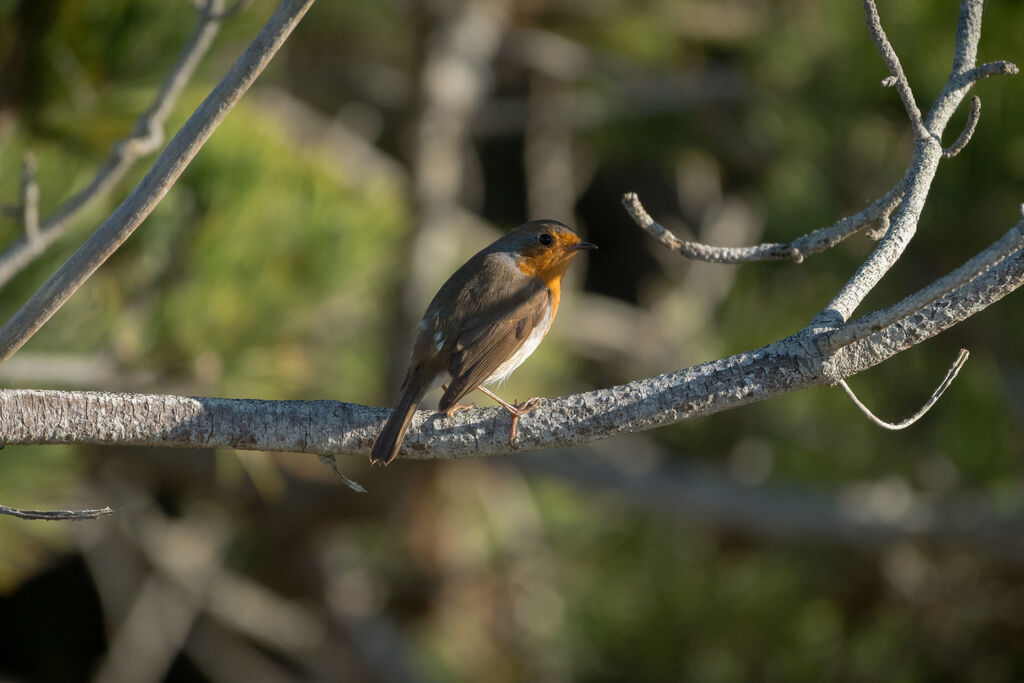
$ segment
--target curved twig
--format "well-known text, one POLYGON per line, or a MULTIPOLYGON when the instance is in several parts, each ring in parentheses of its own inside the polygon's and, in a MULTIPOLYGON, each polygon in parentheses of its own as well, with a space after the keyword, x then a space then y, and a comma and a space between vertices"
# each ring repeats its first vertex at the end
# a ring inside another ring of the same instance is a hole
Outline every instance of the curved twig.
POLYGON ((943 149, 942 156, 947 159, 953 158, 963 150, 969 142, 976 128, 979 121, 981 108, 981 99, 977 96, 973 96, 971 102, 971 109, 964 127, 960 135, 954 143, 948 147, 943 149))
POLYGON ((766 243, 743 247, 719 247, 681 239, 650 216, 635 193, 626 193, 622 199, 623 206, 638 226, 650 234, 666 247, 690 259, 716 263, 734 263, 791 260, 796 263, 801 263, 805 257, 825 251, 874 222, 884 221, 902 199, 905 179, 901 179, 891 190, 859 213, 844 218, 830 226, 818 229, 787 243, 766 243))
POLYGON ((865 415, 870 421, 882 428, 895 431, 905 429, 920 419, 937 401, 956 377, 969 356, 969 352, 965 349, 961 349, 959 354, 943 380, 932 394, 928 401, 916 412, 898 423, 890 423, 879 418, 862 403, 844 379, 838 382, 852 401, 865 415))

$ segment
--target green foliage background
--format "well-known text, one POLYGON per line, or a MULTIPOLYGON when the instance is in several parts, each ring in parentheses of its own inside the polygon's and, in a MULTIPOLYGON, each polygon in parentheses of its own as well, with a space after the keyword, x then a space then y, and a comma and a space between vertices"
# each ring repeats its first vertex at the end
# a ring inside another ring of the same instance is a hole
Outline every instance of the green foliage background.
MULTIPOLYGON (((149 490, 172 516, 200 501, 217 505, 233 519, 230 566, 281 593, 322 605, 332 579, 355 576, 367 587, 370 610, 396 625, 417 675, 429 680, 729 681, 1018 680, 1024 676, 1024 601, 1021 566, 965 548, 907 544, 868 551, 836 542, 786 543, 704 518, 688 524, 649 506, 497 462, 401 463, 381 473, 343 458, 342 467, 371 489, 359 502, 306 457, 197 453, 150 456, 146 451, 9 447, 0 452, 0 503, 29 508, 102 505, 89 494, 111 468, 149 490), (909 561, 916 579, 908 585, 895 578, 909 561)), ((304 145, 255 97, 247 97, 225 121, 154 215, 18 355, 114 359, 108 385, 75 388, 388 403, 388 349, 414 218, 405 188, 386 179, 367 182, 350 161, 304 145)), ((606 0, 595 4, 554 0, 515 4, 513 27, 548 30, 575 41, 606 67, 562 88, 606 113, 629 108, 627 84, 640 77, 732 73, 740 94, 601 117, 575 131, 573 143, 593 160, 594 179, 568 220, 601 244, 579 278, 591 292, 629 291, 626 304, 645 311, 680 300, 679 283, 691 266, 664 258, 616 206, 622 191, 636 190, 659 219, 698 214, 676 190, 682 159, 709 159, 722 191, 758 215, 764 241, 785 241, 859 210, 894 184, 909 158, 910 134, 896 93, 878 86, 885 70, 865 30, 861 2, 606 0), (645 254, 634 266, 600 270, 628 248, 645 254)), ((937 506, 964 500, 1017 521, 1024 511, 1024 304, 1019 292, 953 330, 851 380, 860 397, 882 417, 907 415, 925 399, 961 346, 973 353, 961 376, 928 417, 909 430, 888 434, 867 423, 837 389, 815 388, 651 434, 672 465, 730 475, 753 447, 769 467, 763 484, 799 496, 841 497, 855 482, 894 482, 937 506)), ((152 0, 0 1, 0 202, 16 203, 22 155, 30 149, 38 156, 44 218, 85 182, 149 102, 195 22, 189 3, 152 0)), ((1018 219, 1024 188, 1024 86, 1002 77, 975 86, 983 102, 980 127, 964 153, 941 166, 916 239, 861 310, 882 307, 942 275, 1002 235, 1018 219)), ((379 113, 381 151, 400 160, 408 155, 409 100, 370 96, 383 73, 411 88, 422 16, 401 2, 322 2, 314 7, 257 88, 282 88, 330 118, 355 102, 379 113)), ((803 263, 737 266, 732 287, 686 344, 669 341, 670 370, 764 345, 800 328, 842 285, 873 246, 861 235, 803 263)), ((956 12, 953 6, 916 0, 882 4, 880 11, 923 109, 943 85, 951 61, 956 12)), ((80 552, 72 528, 0 520, 0 614, 80 552)), ((558 330, 509 384, 509 394, 552 395, 630 379, 629 348, 611 360, 579 353, 558 330)), ((66 236, 3 290, 0 318, 7 319, 121 199, 148 167, 145 159, 117 189, 83 214, 66 236)), ((262 24, 273 5, 260 0, 225 26, 167 127, 173 134, 262 24)), ((986 9, 979 61, 1024 61, 1024 4, 993 1, 986 9)), ((521 133, 472 141, 487 192, 522 186, 521 133)), ((524 76, 499 55, 494 96, 522 97, 524 76)), ((44 681, 47 663, 0 654, 0 673, 44 681)), ((504 228, 529 217, 486 201, 470 207, 504 228)), ((67 656, 68 681, 91 670, 101 652, 67 656)), ((4 218, 0 242, 15 240, 21 227, 4 218)), ((487 242, 471 234, 466 253, 487 242)), ((658 334, 676 338, 667 318, 658 334)), ((167 680, 189 679, 178 665, 167 680)), ((955 139, 963 111, 944 138, 955 139)))

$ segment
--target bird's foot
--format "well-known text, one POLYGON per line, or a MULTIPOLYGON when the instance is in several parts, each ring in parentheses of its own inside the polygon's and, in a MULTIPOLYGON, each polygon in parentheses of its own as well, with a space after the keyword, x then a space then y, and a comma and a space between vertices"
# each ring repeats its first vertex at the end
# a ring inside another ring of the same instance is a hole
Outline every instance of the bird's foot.
POLYGON ((535 397, 521 403, 517 402, 512 405, 512 410, 510 410, 512 417, 510 428, 509 444, 514 444, 517 430, 518 422, 520 418, 538 407, 541 401, 540 397, 535 397))
POLYGON ((445 417, 450 418, 457 412, 461 410, 465 410, 475 408, 477 407, 475 403, 471 403, 463 405, 457 403, 444 411, 445 417))

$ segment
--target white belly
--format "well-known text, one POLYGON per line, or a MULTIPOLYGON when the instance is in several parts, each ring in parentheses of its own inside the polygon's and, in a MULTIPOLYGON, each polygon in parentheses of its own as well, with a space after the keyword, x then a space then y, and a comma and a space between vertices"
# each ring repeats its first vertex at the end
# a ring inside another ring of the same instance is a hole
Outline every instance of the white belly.
POLYGON ((549 304, 542 320, 531 332, 525 341, 513 355, 496 369, 482 384, 486 385, 502 382, 534 352, 546 334, 551 324, 552 306, 549 304))

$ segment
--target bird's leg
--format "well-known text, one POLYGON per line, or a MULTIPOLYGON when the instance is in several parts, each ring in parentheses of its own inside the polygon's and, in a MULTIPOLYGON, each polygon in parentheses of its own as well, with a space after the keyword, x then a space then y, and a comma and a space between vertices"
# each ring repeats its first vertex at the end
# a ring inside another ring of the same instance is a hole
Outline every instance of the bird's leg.
POLYGON ((487 395, 498 403, 512 415, 512 420, 510 430, 510 444, 514 444, 519 419, 533 410, 540 404, 541 399, 537 397, 532 398, 524 402, 511 404, 505 401, 489 390, 480 384, 477 388, 482 392, 487 395))
MULTIPOLYGON (((452 417, 456 412, 477 407, 475 403, 471 403, 464 405, 456 403, 445 411, 445 416, 448 418, 452 417)), ((447 391, 447 384, 441 384, 442 391, 447 391)))

